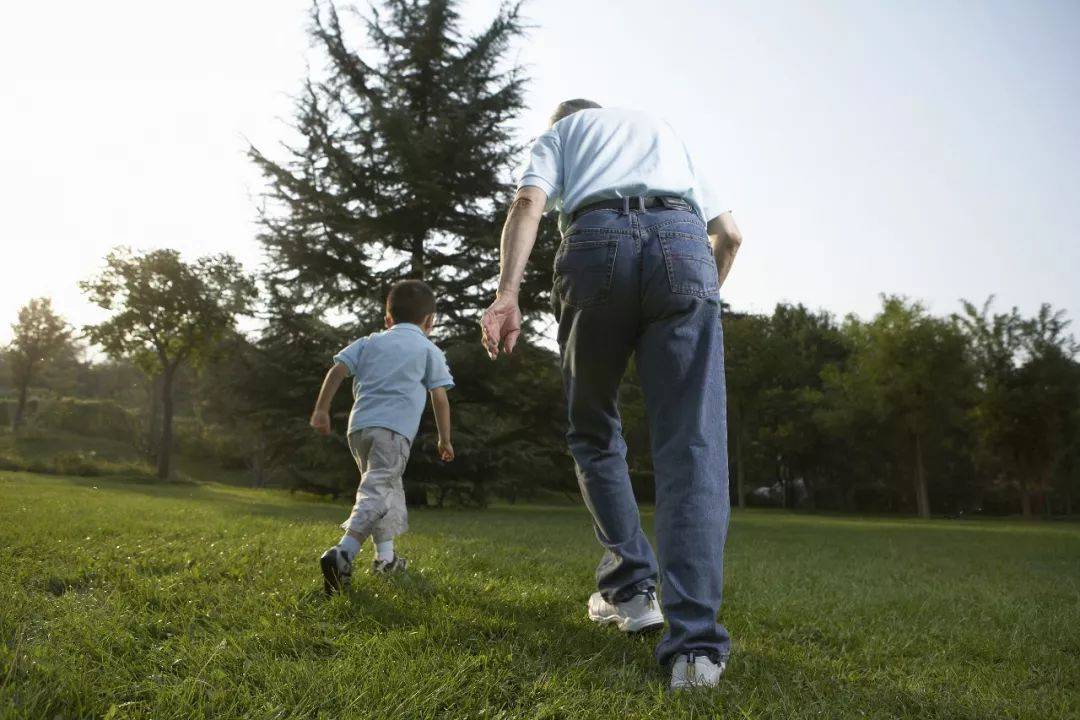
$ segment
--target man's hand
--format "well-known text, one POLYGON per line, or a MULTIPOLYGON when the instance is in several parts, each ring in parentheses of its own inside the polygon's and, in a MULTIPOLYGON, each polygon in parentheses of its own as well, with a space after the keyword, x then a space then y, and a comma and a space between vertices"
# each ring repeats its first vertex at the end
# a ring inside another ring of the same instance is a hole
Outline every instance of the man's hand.
POLYGON ((495 300, 484 313, 480 321, 482 332, 482 342, 491 359, 496 359, 501 349, 508 355, 512 353, 521 331, 522 318, 517 299, 516 293, 500 293, 495 300))
POLYGON ((717 264, 719 283, 723 285, 729 273, 743 239, 742 235, 731 213, 725 212, 708 222, 707 230, 717 264))
POLYGON ((312 414, 309 423, 312 428, 317 432, 324 435, 330 434, 331 430, 330 412, 316 409, 312 414))
POLYGON ((518 290, 521 285, 529 255, 535 242, 539 224, 547 201, 547 194, 536 186, 526 186, 519 189, 509 210, 503 230, 500 246, 500 276, 496 299, 481 317, 482 342, 491 359, 496 359, 500 351, 511 354, 521 332, 521 314, 518 303, 518 290))
POLYGON ((440 459, 444 462, 450 462, 454 460, 455 456, 453 446, 449 440, 444 440, 440 438, 438 441, 438 454, 440 459))

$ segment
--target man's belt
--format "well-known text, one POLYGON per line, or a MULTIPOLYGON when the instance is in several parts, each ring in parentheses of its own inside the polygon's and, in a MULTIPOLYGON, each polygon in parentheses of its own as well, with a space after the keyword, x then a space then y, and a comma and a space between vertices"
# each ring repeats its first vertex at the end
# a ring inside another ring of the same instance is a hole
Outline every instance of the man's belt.
POLYGON ((643 210, 662 206, 668 208, 685 210, 696 213, 694 207, 683 198, 672 196, 652 196, 646 197, 637 196, 633 197, 602 200, 579 207, 570 214, 571 223, 586 213, 596 210, 604 209, 625 210, 643 210))

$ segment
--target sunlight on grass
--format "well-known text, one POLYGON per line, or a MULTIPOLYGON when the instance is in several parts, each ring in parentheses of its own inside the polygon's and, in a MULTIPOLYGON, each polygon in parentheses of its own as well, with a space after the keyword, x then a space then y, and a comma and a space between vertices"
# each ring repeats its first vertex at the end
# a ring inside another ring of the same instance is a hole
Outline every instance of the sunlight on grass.
POLYGON ((256 717, 501 717, 506 718, 751 717, 1067 718, 1080 714, 1080 530, 1074 525, 853 519, 761 512, 736 514, 730 538, 723 618, 736 640, 730 673, 717 693, 674 697, 665 692, 665 675, 651 660, 655 637, 627 637, 591 625, 583 615, 598 552, 587 515, 579 508, 527 507, 414 512, 399 549, 413 561, 408 575, 386 579, 359 573, 348 596, 323 598, 315 560, 331 541, 348 502, 330 503, 218 485, 160 485, 93 478, 68 479, 0 472, 0 633, 0 715, 23 718, 93 716, 125 718, 256 717))

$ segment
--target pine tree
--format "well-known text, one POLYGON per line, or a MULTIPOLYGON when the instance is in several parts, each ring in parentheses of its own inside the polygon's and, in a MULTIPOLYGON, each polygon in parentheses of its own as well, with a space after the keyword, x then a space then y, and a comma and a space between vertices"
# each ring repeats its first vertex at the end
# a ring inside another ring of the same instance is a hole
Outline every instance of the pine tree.
MULTIPOLYGON (((287 158, 278 162, 252 146, 249 153, 269 182, 261 217, 262 240, 269 257, 268 283, 279 307, 350 314, 360 325, 377 325, 388 286, 405 277, 421 278, 433 286, 439 298, 440 315, 450 334, 475 333, 474 316, 490 299, 497 270, 497 240, 509 194, 509 169, 521 153, 508 124, 522 107, 523 73, 505 60, 511 43, 523 30, 518 4, 507 4, 480 34, 463 36, 454 0, 389 0, 362 18, 371 48, 360 53, 348 39, 335 5, 315 2, 311 14, 311 38, 327 59, 325 72, 307 80, 297 103, 295 126, 304 143, 286 149, 287 158)), ((542 260, 534 266, 528 296, 532 310, 544 306, 549 279, 542 260)))

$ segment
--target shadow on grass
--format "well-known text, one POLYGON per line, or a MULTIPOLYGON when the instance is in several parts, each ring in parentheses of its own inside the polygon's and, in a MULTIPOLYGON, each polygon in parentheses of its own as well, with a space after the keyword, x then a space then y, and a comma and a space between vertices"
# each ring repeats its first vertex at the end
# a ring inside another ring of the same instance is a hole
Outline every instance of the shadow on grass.
MULTIPOLYGON (((666 689, 667 672, 653 660, 653 649, 661 634, 626 635, 612 628, 592 625, 585 618, 584 607, 557 600, 516 603, 465 588, 442 587, 430 578, 413 574, 378 581, 363 578, 342 597, 327 598, 316 590, 298 596, 298 609, 303 613, 331 617, 342 632, 366 636, 391 631, 423 630, 424 638, 463 657, 503 652, 512 653, 514 661, 535 669, 535 675, 520 674, 507 678, 503 691, 511 708, 525 709, 536 696, 535 680, 542 674, 554 680, 560 692, 625 692, 627 680, 638 687, 641 703, 648 704, 666 689), (433 621, 433 613, 452 605, 455 622, 433 621)), ((1010 710, 965 696, 962 688, 945 689, 928 684, 925 691, 910 689, 914 680, 899 667, 880 676, 839 670, 828 661, 784 656, 782 652, 739 651, 737 646, 726 676, 719 690, 666 696, 664 702, 693 716, 702 711, 730 713, 737 710, 780 717, 858 715, 929 718, 980 718, 1010 710)), ((329 651, 325 641, 316 641, 301 654, 312 659, 327 658, 329 651)))

